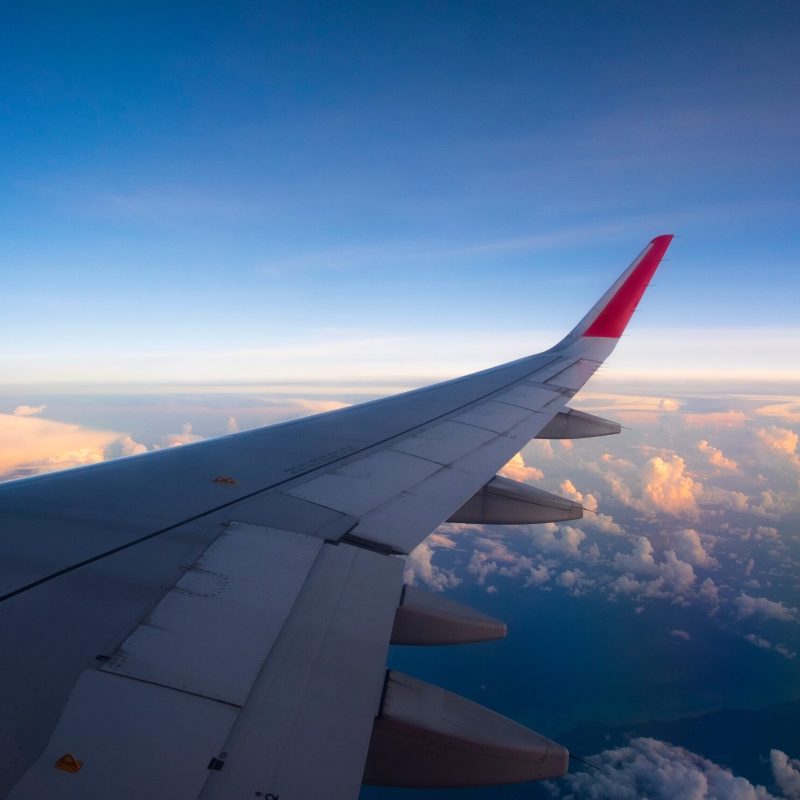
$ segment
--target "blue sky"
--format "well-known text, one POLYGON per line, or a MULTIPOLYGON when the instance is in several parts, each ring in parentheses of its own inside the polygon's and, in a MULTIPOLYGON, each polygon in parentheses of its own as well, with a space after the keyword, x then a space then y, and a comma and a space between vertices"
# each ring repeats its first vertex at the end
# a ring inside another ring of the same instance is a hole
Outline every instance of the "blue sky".
MULTIPOLYGON (((632 328, 674 369, 702 370, 709 360, 685 345, 704 335, 715 349, 714 365, 727 373, 759 370, 767 349, 770 373, 796 376, 800 182, 797 41, 800 13, 795 3, 669 4, 439 3, 96 4, 18 6, 8 13, 0 59, 0 244, 2 383, 205 381, 374 377, 392 366, 408 381, 433 379, 547 346, 564 332, 654 233, 681 234, 632 328), (314 342, 327 345, 325 358, 313 358, 314 342)), ((634 373, 646 359, 644 351, 618 363, 634 373)))

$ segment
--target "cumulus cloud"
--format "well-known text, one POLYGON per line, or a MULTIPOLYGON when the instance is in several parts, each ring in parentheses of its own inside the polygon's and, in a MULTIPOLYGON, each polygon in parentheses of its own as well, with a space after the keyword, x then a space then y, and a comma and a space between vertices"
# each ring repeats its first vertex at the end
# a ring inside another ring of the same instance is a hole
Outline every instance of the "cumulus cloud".
POLYGON ((475 546, 466 570, 476 578, 478 585, 484 585, 490 576, 500 576, 512 578, 521 576, 525 577, 525 586, 540 585, 550 580, 549 571, 542 565, 536 565, 530 557, 512 551, 504 542, 486 537, 478 537, 475 541, 475 546))
POLYGON ((756 433, 759 439, 767 448, 776 452, 795 456, 800 438, 797 433, 789 429, 772 425, 769 428, 759 429, 756 433))
POLYGON ((181 433, 169 434, 162 438, 166 447, 173 447, 195 442, 201 441, 203 437, 193 433, 192 427, 192 423, 188 422, 182 426, 181 433))
POLYGON ((643 484, 642 491, 643 497, 651 507, 670 514, 696 516, 697 512, 697 502, 703 490, 702 484, 696 481, 688 474, 684 459, 676 454, 672 454, 666 457, 655 456, 646 463, 642 472, 643 484))
POLYGON ((671 412, 679 410, 682 404, 677 400, 670 398, 661 398, 658 403, 658 408, 663 411, 671 412))
POLYGON ((594 528, 602 532, 614 534, 622 534, 623 530, 620 525, 616 523, 610 515, 598 512, 598 501, 593 494, 580 492, 575 486, 571 480, 567 479, 560 484, 560 491, 566 496, 583 505, 584 509, 592 513, 584 515, 582 523, 586 526, 594 528))
POLYGON ((788 799, 795 800, 800 799, 800 760, 789 758, 786 753, 773 748, 770 752, 770 758, 772 770, 775 782, 788 799))
POLYGON ((500 474, 510 479, 522 482, 531 482, 540 480, 544 477, 544 473, 540 469, 527 465, 524 460, 522 453, 518 453, 500 470, 500 474))
POLYGON ((30 415, 0 414, 0 441, 4 442, 0 455, 0 479, 22 477, 65 468, 100 462, 106 459, 106 449, 123 435, 119 432, 89 429, 79 425, 67 424, 30 415))
POLYGON ((656 570, 653 545, 647 537, 639 536, 635 543, 631 554, 616 553, 614 561, 616 566, 622 570, 631 572, 637 574, 653 574, 656 570))
POLYGON ((718 610, 720 603, 720 599, 719 588, 711 578, 706 578, 702 583, 698 591, 698 596, 710 606, 710 614, 713 616, 718 610))
POLYGON ((760 492, 759 498, 760 502, 752 506, 752 511, 763 516, 777 519, 791 512, 794 508, 795 503, 791 497, 783 493, 771 489, 767 489, 760 492))
MULTIPOLYGON (((695 566, 711 569, 719 568, 719 563, 708 551, 704 545, 700 534, 695 529, 687 528, 669 534, 671 545, 678 556, 685 561, 695 566)), ((707 543, 713 541, 713 537, 707 536, 705 538, 707 543)))
MULTIPOLYGON (((560 782, 547 785, 551 794, 558 798, 587 798, 591 800, 637 800, 644 797, 654 800, 672 800, 679 798, 729 800, 775 800, 764 786, 754 785, 744 778, 735 776, 730 770, 686 749, 653 738, 635 738, 626 746, 606 751, 591 757, 590 761, 598 769, 568 773, 560 782)), ((778 758, 779 768, 784 769, 782 760, 778 758)))
POLYGON ((147 447, 143 444, 134 440, 130 435, 123 435, 108 446, 105 451, 105 458, 110 459, 127 456, 138 455, 147 452, 147 447))
POLYGON ((687 631, 680 629, 674 629, 670 631, 670 635, 675 638, 687 641, 691 640, 691 635, 687 631))
POLYGON ((413 585, 424 584, 435 591, 442 591, 456 586, 461 583, 461 579, 452 571, 436 566, 433 562, 435 551, 441 548, 451 550, 457 547, 452 537, 439 533, 433 533, 410 553, 406 560, 404 576, 406 583, 413 585))
POLYGON ((697 445, 697 449, 703 454, 710 464, 716 468, 718 472, 740 473, 740 469, 736 461, 725 456, 720 449, 711 446, 707 440, 701 440, 697 445))
POLYGON ((564 555, 575 556, 579 555, 581 543, 586 539, 586 534, 581 530, 573 526, 567 525, 560 527, 552 523, 527 526, 528 535, 533 541, 536 547, 545 552, 558 553, 564 555))
POLYGON ((48 407, 44 404, 38 406, 22 405, 17 406, 12 413, 14 416, 29 416, 41 414, 48 407))
POLYGON ((556 579, 556 584, 569 590, 571 594, 576 595, 584 594, 585 590, 594 585, 595 581, 587 577, 586 573, 577 568, 563 571, 556 579))
POLYGON ((739 619, 745 619, 755 616, 789 622, 794 620, 797 615, 797 608, 786 606, 783 602, 770 600, 764 597, 753 597, 742 591, 734 601, 739 619))
POLYGON ((237 420, 235 416, 231 416, 227 418, 226 427, 226 432, 230 434, 233 433, 239 432, 240 428, 237 420))

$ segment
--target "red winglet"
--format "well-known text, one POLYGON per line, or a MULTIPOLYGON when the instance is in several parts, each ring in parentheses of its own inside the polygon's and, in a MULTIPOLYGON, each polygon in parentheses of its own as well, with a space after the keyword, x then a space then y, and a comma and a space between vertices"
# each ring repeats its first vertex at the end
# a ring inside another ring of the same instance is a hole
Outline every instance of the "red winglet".
POLYGON ((622 334, 662 259, 673 238, 673 235, 662 235, 653 239, 628 277, 590 325, 583 335, 587 337, 619 338, 622 334))

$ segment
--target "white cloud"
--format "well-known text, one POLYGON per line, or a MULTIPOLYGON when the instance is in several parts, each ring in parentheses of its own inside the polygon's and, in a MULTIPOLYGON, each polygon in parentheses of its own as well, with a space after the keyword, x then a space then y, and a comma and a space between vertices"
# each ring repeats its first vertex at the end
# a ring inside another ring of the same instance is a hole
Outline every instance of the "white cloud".
POLYGON ((29 416, 41 414, 48 407, 44 404, 38 406, 22 405, 17 406, 12 413, 14 416, 29 416))
POLYGON ((147 447, 143 444, 136 441, 129 435, 123 435, 108 446, 105 451, 105 458, 110 459, 141 454, 147 452, 147 447))
POLYGON ((498 473, 510 479, 522 482, 532 482, 540 480, 544 477, 544 473, 540 469, 527 465, 524 460, 522 453, 517 453, 510 461, 505 464, 498 473))
POLYGON ((545 552, 558 553, 565 555, 575 556, 579 555, 581 543, 585 540, 586 534, 578 528, 568 525, 560 527, 552 523, 526 526, 527 533, 537 547, 545 552))
POLYGON ((635 542, 633 550, 631 554, 627 554, 617 553, 614 560, 617 567, 623 570, 639 574, 653 574, 656 570, 653 545, 647 537, 641 536, 635 542))
POLYGON ((685 749, 662 741, 649 738, 635 738, 627 745, 592 756, 589 760, 597 769, 570 773, 557 783, 547 785, 553 797, 595 800, 638 800, 643 797, 652 800, 674 800, 679 797, 694 800, 775 800, 763 786, 753 785, 745 778, 735 776, 730 770, 685 749))
POLYGON ((695 516, 697 512, 697 502, 703 490, 703 486, 688 474, 684 459, 674 453, 664 458, 656 455, 646 463, 642 471, 643 480, 642 495, 652 508, 671 514, 695 516))
POLYGON ((776 426, 773 425, 767 428, 757 430, 756 434, 761 442, 769 449, 779 453, 795 456, 800 438, 797 433, 789 429, 776 426))
POLYGON ((797 608, 789 607, 779 601, 775 601, 762 597, 753 597, 742 591, 734 601, 738 615, 742 620, 756 615, 764 618, 790 622, 797 617, 797 608))
POLYGON ((580 492, 575 486, 571 480, 567 479, 560 484, 560 492, 576 502, 581 503, 586 510, 593 513, 585 514, 581 521, 583 525, 594 528, 602 532, 613 534, 622 534, 623 530, 620 525, 615 522, 611 516, 597 512, 599 503, 593 494, 580 492))
POLYGON ((230 433, 234 433, 239 432, 240 428, 237 419, 233 416, 229 416, 226 423, 226 432, 230 434, 230 433))
POLYGON ((672 637, 687 641, 691 640, 691 635, 687 631, 680 629, 674 629, 669 632, 672 637))
MULTIPOLYGON (((688 528, 671 533, 669 537, 674 550, 679 557, 695 566, 711 569, 719 567, 719 562, 711 556, 704 545, 700 534, 694 529, 688 528)), ((706 536, 706 542, 712 541, 714 537, 706 536)))
POLYGON ((65 468, 100 462, 106 459, 106 449, 123 435, 119 432, 104 430, 95 430, 72 424, 66 424, 29 415, 0 414, 0 440, 3 444, 0 454, 0 478, 22 477, 65 468))
POLYGON ((763 638, 751 633, 747 635, 743 638, 752 644, 762 649, 773 650, 777 652, 789 660, 793 660, 796 656, 796 654, 783 644, 774 644, 763 638))
POLYGON ((182 426, 181 433, 177 434, 169 434, 163 437, 163 442, 166 447, 173 447, 200 441, 204 438, 192 432, 192 423, 188 422, 182 426))
POLYGON ((711 465, 717 468, 718 472, 740 473, 740 469, 736 461, 725 456, 720 449, 711 446, 707 440, 701 440, 697 446, 698 450, 703 454, 711 465))
POLYGON ((797 800, 800 796, 800 760, 790 758, 783 752, 776 749, 770 750, 770 757, 772 770, 776 783, 786 797, 792 800, 797 800))
POLYGON ((710 616, 716 614, 720 604, 719 588, 711 578, 706 578, 702 583, 698 591, 698 596, 710 606, 710 616))
POLYGON ((581 570, 577 568, 563 571, 556 579, 556 584, 570 590, 570 594, 577 595, 583 594, 585 590, 596 584, 594 580, 587 578, 586 574, 581 570))
POLYGON ((420 582, 436 591, 440 591, 457 586, 462 581, 453 571, 442 569, 433 563, 436 548, 453 549, 457 546, 452 537, 439 533, 434 533, 428 537, 410 553, 406 560, 404 576, 406 583, 417 586, 420 582))

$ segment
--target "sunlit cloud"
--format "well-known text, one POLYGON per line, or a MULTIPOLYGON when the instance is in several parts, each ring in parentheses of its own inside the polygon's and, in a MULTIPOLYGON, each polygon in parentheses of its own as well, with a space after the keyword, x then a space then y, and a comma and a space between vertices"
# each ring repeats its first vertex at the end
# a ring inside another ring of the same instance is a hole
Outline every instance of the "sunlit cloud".
POLYGON ((528 482, 530 483, 541 480, 544 476, 543 471, 537 467, 529 466, 525 461, 521 453, 517 453, 512 459, 503 466, 499 472, 502 476, 521 482, 528 482))
MULTIPOLYGON (((568 773, 561 781, 549 785, 551 796, 558 798, 586 798, 590 800, 605 800, 609 798, 632 798, 646 797, 652 800, 673 800, 677 798, 692 798, 696 800, 711 800, 715 798, 728 798, 732 800, 777 800, 762 786, 754 785, 744 778, 735 776, 731 770, 695 753, 663 741, 650 738, 634 738, 627 745, 599 753, 587 759, 595 768, 590 771, 576 771, 568 773)), ((773 756, 773 769, 777 782, 783 791, 794 785, 791 777, 797 774, 797 762, 791 762, 782 751, 771 751, 780 755, 773 756)), ((788 797, 795 796, 787 792, 788 797)))
POLYGON ((29 416, 41 414, 47 407, 47 406, 43 404, 38 406, 22 405, 17 406, 13 411, 12 414, 16 416, 29 416))
POLYGON ((711 446, 707 440, 701 440, 697 446, 698 450, 706 457, 710 465, 714 466, 719 472, 731 472, 735 473, 739 472, 738 464, 732 459, 726 457, 721 450, 715 447, 711 446))

